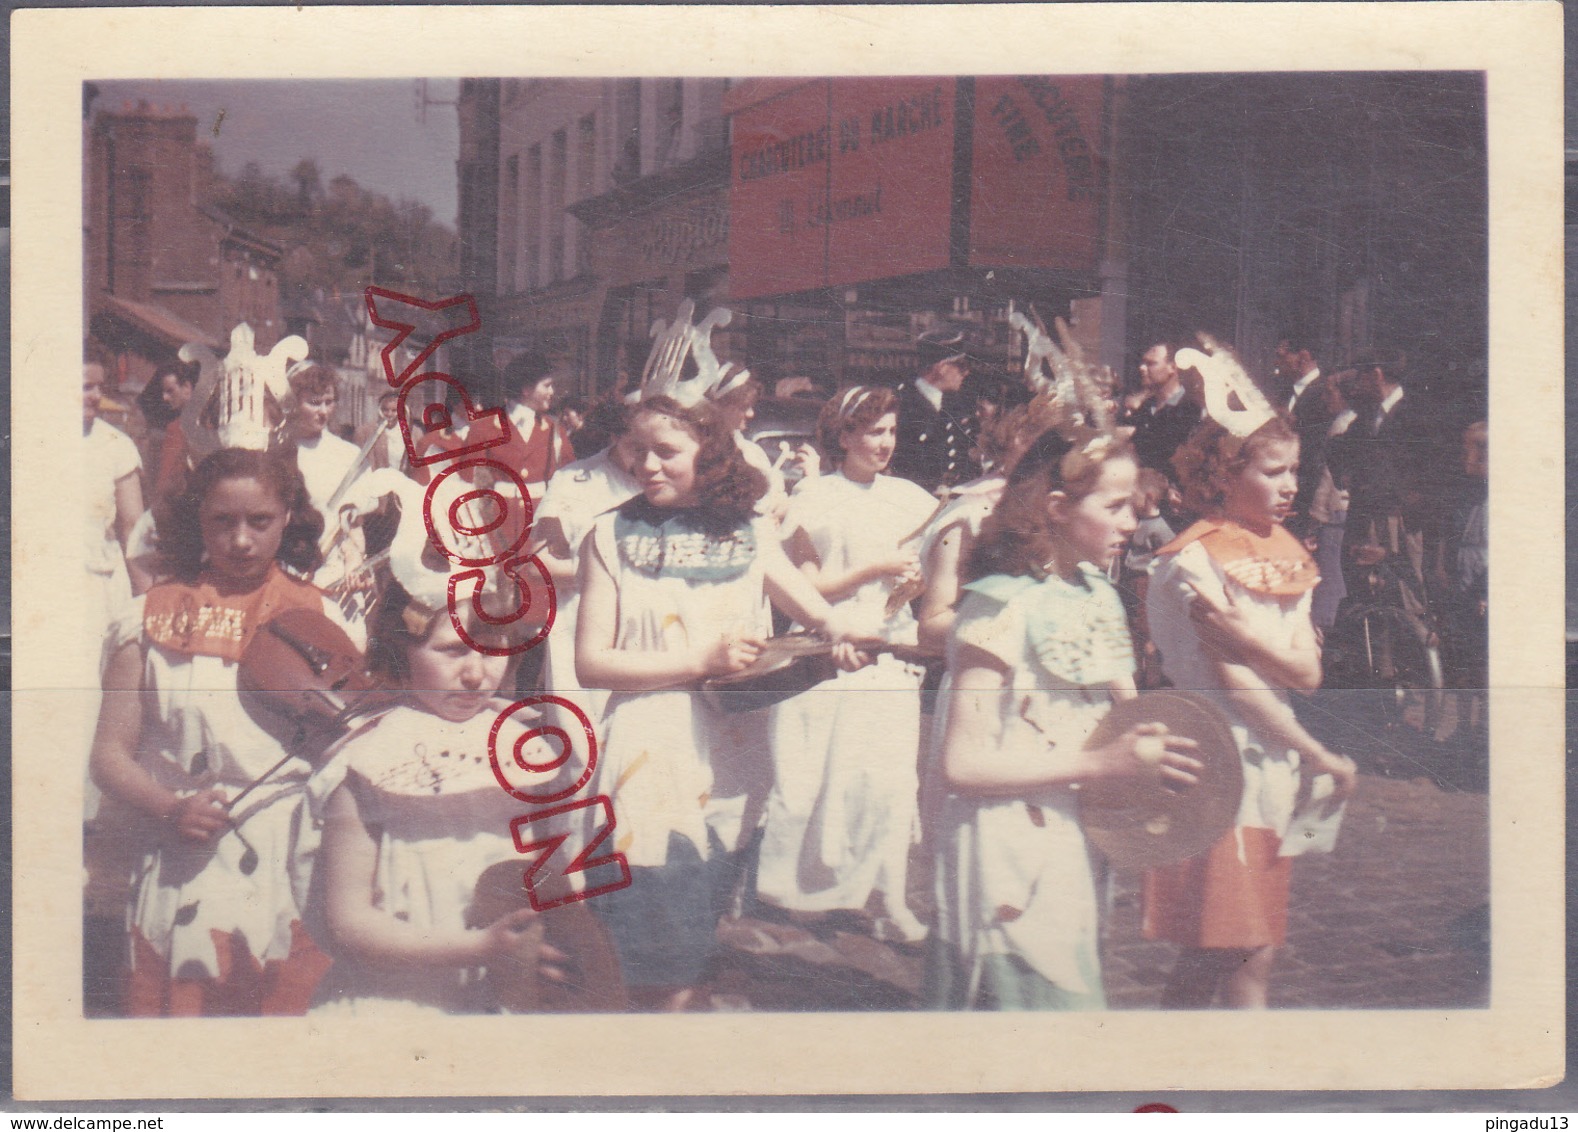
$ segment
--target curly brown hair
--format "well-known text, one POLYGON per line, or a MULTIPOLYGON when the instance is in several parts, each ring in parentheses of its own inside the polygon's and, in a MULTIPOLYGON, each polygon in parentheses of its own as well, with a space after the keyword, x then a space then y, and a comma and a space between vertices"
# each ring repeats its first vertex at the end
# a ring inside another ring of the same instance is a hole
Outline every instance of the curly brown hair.
POLYGON ((307 366, 292 370, 288 375, 288 384, 293 395, 299 400, 303 400, 320 396, 325 393, 332 393, 337 399, 339 392, 339 380, 334 370, 326 365, 314 363, 307 366))
POLYGON ((177 578, 194 582, 202 569, 204 554, 200 510, 206 495, 225 480, 253 479, 273 493, 289 514, 275 560, 306 578, 322 563, 318 546, 324 527, 323 518, 311 502, 301 473, 288 453, 229 448, 210 453, 189 475, 184 491, 155 509, 161 555, 177 578))
POLYGON ((986 521, 968 564, 969 581, 996 574, 1041 577, 1053 555, 1055 538, 1047 508, 1048 495, 1059 490, 1077 500, 1092 492, 1106 463, 1119 459, 1134 460, 1133 451, 1126 439, 1108 438, 1098 458, 1081 459, 1079 453, 1086 441, 1072 441, 1056 430, 1049 430, 1034 442, 1013 468, 999 503, 986 521))
POLYGON ((643 416, 658 415, 670 419, 700 444, 695 463, 695 505, 717 520, 720 526, 730 528, 754 513, 755 506, 768 490, 766 476, 746 462, 733 433, 717 408, 706 401, 687 407, 667 396, 658 396, 643 401, 631 411, 627 423, 632 427, 643 416))
POLYGON ((849 431, 863 432, 886 415, 897 411, 898 400, 894 391, 886 387, 856 385, 848 388, 827 402, 822 409, 816 425, 816 443, 833 467, 839 466, 847 455, 842 442, 843 435, 849 431))
POLYGON ((1237 476, 1266 445, 1275 442, 1297 442, 1299 438, 1291 418, 1284 412, 1280 412, 1243 440, 1232 435, 1225 427, 1208 417, 1195 427, 1186 441, 1173 455, 1172 461, 1187 510, 1209 517, 1219 512, 1224 502, 1224 494, 1219 482, 1237 476))

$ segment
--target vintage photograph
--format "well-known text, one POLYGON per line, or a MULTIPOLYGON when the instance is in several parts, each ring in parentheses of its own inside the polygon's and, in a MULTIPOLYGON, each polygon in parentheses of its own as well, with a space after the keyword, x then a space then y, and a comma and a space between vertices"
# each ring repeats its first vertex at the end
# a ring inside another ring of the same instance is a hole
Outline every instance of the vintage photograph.
POLYGON ((81 943, 69 1014, 91 1030, 158 1018, 161 1035, 228 1018, 227 1042, 285 1017, 407 1042, 430 1026, 498 1026, 523 1013, 583 1034, 712 1016, 1013 1017, 1153 1026, 1174 1047, 1193 1025, 1300 1025, 1311 1017, 1488 1015, 1515 1002, 1491 854, 1504 779, 1492 764, 1497 699, 1491 641, 1511 624, 1494 606, 1491 438, 1499 427, 1492 325, 1492 99, 1487 66, 923 69, 892 60, 884 69, 542 73, 483 65, 352 77, 143 77, 87 69, 80 86, 82 430, 49 445, 82 478, 86 571, 54 567, 84 617, 54 758, 80 801, 81 889, 59 938, 81 943))
POLYGON ((467 79, 452 83, 89 83, 85 89, 85 440, 101 468, 106 700, 91 755, 83 1004, 95 1016, 504 1008, 498 968, 610 1008, 685 1010, 1091 1009, 1483 1006, 1489 971, 1486 782, 1486 185, 1483 75, 1430 73, 730 79, 467 79), (584 957, 547 944, 528 903, 478 916, 478 880, 525 864, 509 830, 521 800, 495 780, 494 697, 568 696, 594 728, 595 746, 537 754, 608 801, 629 882, 570 910, 584 957), (429 550, 420 485, 452 482, 489 571, 533 549, 557 597, 556 618, 512 617, 493 656, 463 638, 514 610, 520 580, 492 579, 470 626, 446 615, 451 562, 429 550), (446 341, 400 386, 389 319, 417 322, 404 354, 441 336, 414 305, 469 295, 478 329, 446 341), (506 443, 484 449, 464 419, 436 429, 432 389, 507 408, 506 443), (353 647, 322 674, 338 701, 317 710, 285 668, 353 647), (1138 689, 1126 726, 1092 731, 1138 689), (499 485, 530 493, 525 526, 499 485), (300 640, 268 631, 299 617, 300 640))

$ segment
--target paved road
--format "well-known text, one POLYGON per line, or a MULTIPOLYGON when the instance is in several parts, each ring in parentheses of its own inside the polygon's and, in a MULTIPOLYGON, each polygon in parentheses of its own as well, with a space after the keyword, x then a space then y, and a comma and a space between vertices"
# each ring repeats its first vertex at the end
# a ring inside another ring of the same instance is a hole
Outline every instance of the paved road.
MULTIPOLYGON (((1288 946, 1280 956, 1273 981, 1272 1006, 1306 1008, 1447 1008, 1485 1005, 1488 986, 1488 931, 1482 918, 1488 897, 1487 799, 1483 793, 1445 786, 1431 777, 1391 778, 1366 773, 1349 808, 1336 852, 1328 857, 1306 857, 1295 864, 1288 946)), ((918 950, 890 947, 848 926, 807 928, 748 916, 722 924, 725 955, 713 984, 715 1008, 725 1010, 906 1010, 917 1006, 922 963, 918 950)), ((1113 1009, 1154 1009, 1175 949, 1139 939, 1138 877, 1119 876, 1104 958, 1107 994, 1113 1009)))

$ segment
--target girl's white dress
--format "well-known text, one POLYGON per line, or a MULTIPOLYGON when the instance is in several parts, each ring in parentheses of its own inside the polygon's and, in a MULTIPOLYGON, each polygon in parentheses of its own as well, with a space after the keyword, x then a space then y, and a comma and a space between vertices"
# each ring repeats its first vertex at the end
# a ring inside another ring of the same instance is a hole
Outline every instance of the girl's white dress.
MULTIPOLYGON (((152 818, 119 808, 133 828, 127 834, 146 847, 133 871, 130 922, 135 948, 145 943, 177 980, 225 978, 213 935, 239 935, 249 953, 265 966, 289 957, 302 916, 290 882, 289 861, 311 764, 294 757, 230 813, 237 830, 204 845, 181 841, 152 818), (250 871, 243 866, 250 846, 257 861, 250 871)), ((286 750, 245 711, 237 691, 238 664, 214 655, 188 655, 151 642, 144 627, 145 597, 137 597, 111 627, 110 649, 135 641, 143 647, 143 724, 137 759, 159 784, 183 796, 217 787, 233 798, 286 755, 286 750)), ((341 625, 338 610, 322 598, 324 616, 341 625)))
MULTIPOLYGON (((772 709, 770 722, 774 781, 769 801, 758 876, 760 897, 786 909, 814 912, 865 908, 873 892, 882 896, 887 914, 907 937, 919 938, 925 931, 904 902, 908 855, 917 833, 921 668, 884 653, 872 665, 855 672, 842 672, 772 709)), ((935 497, 908 480, 882 475, 863 485, 836 473, 805 482, 792 498, 783 526, 784 539, 802 530, 814 546, 824 573, 839 574, 895 555, 938 509, 935 497)), ((915 644, 917 626, 908 603, 889 616, 885 608, 893 587, 890 580, 876 580, 835 604, 846 625, 896 644, 915 644)))
POLYGON ((141 458, 134 443, 122 431, 95 417, 83 439, 82 461, 86 471, 84 542, 85 580, 80 599, 86 633, 80 647, 68 650, 74 661, 70 698, 61 700, 71 708, 60 714, 85 787, 84 818, 90 820, 98 814, 100 795, 95 785, 87 779, 87 767, 102 699, 102 679, 108 654, 105 648, 107 633, 133 597, 126 562, 116 531, 116 483, 141 469, 141 458))
MULTIPOLYGON (((498 714, 488 709, 459 724, 403 704, 370 721, 342 742, 308 784, 309 811, 314 828, 305 832, 295 863, 310 926, 335 963, 319 989, 314 1011, 381 1012, 397 1006, 449 1013, 480 1012, 494 1005, 482 995, 481 970, 440 966, 387 968, 364 962, 335 945, 325 925, 321 884, 310 884, 320 858, 319 839, 325 807, 336 788, 354 791, 364 823, 378 840, 377 861, 371 897, 376 908, 413 926, 446 933, 464 929, 479 876, 499 861, 520 861, 523 878, 528 861, 515 850, 509 822, 530 808, 503 790, 489 763, 489 734, 498 714)), ((500 752, 510 751, 521 727, 512 717, 499 737, 500 752)))
MULTIPOLYGON (((609 448, 564 466, 553 474, 535 512, 535 523, 557 520, 566 540, 572 562, 578 569, 585 540, 598 518, 639 494, 639 484, 615 465, 609 448)), ((609 693, 602 689, 585 689, 580 684, 575 671, 575 641, 579 604, 579 588, 574 581, 567 584, 556 583, 556 619, 543 646, 547 650, 542 673, 543 691, 565 697, 584 710, 595 727, 601 724, 609 693)))
MULTIPOLYGON (((1077 791, 1057 784, 1010 797, 947 793, 936 840, 937 935, 967 985, 953 990, 954 1001, 933 1004, 971 1009, 986 968, 1001 957, 1016 957, 1017 965, 998 964, 992 973, 998 1000, 1037 997, 1008 994, 1000 983, 1023 966, 1054 987, 1062 1002, 1101 1005, 1098 905, 1091 857, 1077 813, 1077 791)), ((1011 671, 1011 686, 1001 699, 1001 733, 1019 743, 1081 747, 1112 704, 1106 684, 1134 671, 1132 648, 1120 599, 1104 575, 1084 565, 1078 581, 994 575, 967 585, 950 647, 950 676, 958 672, 962 645, 982 650, 1011 671)))
MULTIPOLYGON (((767 784, 767 759, 750 716, 728 716, 709 707, 693 688, 610 693, 604 718, 605 736, 591 793, 609 796, 616 817, 615 846, 632 868, 655 868, 667 863, 671 833, 690 841, 703 859, 709 857, 709 830, 728 852, 742 847, 758 826, 767 784)), ((596 553, 612 575, 618 593, 616 648, 644 652, 679 652, 714 641, 726 634, 770 636, 770 616, 763 599, 765 567, 758 549, 776 538, 770 521, 759 517, 739 529, 740 539, 721 541, 699 532, 660 539, 647 528, 621 527, 618 512, 598 518, 584 553, 596 553)))
MULTIPOLYGON (((1147 613, 1152 637, 1161 655, 1164 672, 1176 687, 1213 698, 1231 719, 1244 773, 1244 792, 1236 827, 1268 828, 1280 836, 1288 831, 1300 786, 1299 753, 1282 744, 1257 734, 1242 722, 1230 697, 1222 691, 1216 665, 1205 650, 1188 612, 1197 592, 1222 606, 1230 599, 1257 638, 1286 647, 1309 626, 1312 590, 1298 596, 1279 597, 1260 593, 1233 579, 1226 568, 1213 558, 1202 541, 1195 540, 1176 553, 1158 557, 1148 594, 1147 613)), ((1286 702, 1288 694, 1278 690, 1277 696, 1286 702)))

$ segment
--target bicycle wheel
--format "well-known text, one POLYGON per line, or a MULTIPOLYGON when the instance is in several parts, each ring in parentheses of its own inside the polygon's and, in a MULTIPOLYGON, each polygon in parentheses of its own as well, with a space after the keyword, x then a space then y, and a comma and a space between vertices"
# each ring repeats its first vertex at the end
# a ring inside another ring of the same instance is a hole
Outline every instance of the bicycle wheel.
POLYGON ((1350 661, 1366 687, 1384 693, 1375 700, 1382 717, 1380 723, 1389 730, 1407 729, 1433 740, 1442 715, 1444 701, 1442 665, 1438 647, 1432 641, 1427 627, 1405 611, 1391 606, 1376 606, 1357 611, 1351 645, 1356 650, 1350 661))

